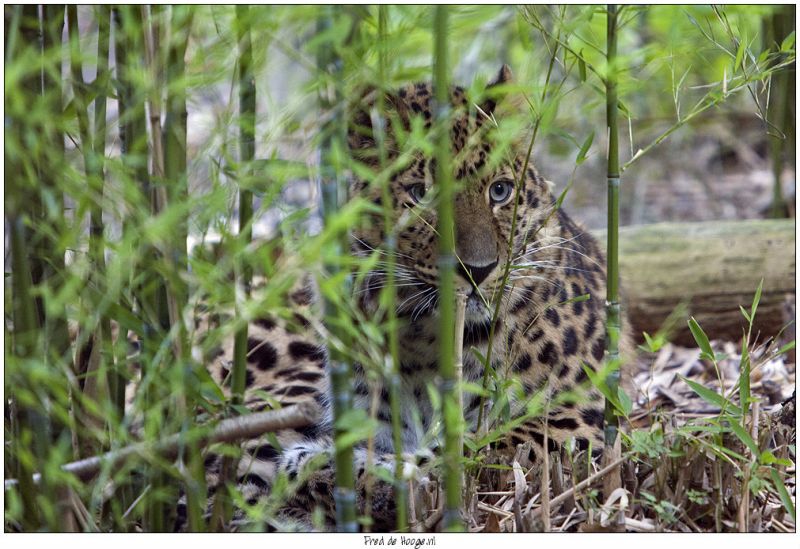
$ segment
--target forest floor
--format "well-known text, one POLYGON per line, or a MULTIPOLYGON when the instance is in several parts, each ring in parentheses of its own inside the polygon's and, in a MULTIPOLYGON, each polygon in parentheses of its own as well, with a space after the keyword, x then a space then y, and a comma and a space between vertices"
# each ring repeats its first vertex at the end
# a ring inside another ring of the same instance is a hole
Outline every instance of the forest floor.
POLYGON ((470 515, 470 532, 569 531, 702 532, 714 531, 795 532, 795 518, 788 513, 770 478, 776 473, 793 504, 796 500, 795 413, 795 383, 796 369, 794 351, 777 355, 775 346, 766 345, 752 351, 751 394, 755 403, 743 422, 759 449, 784 462, 777 465, 748 449, 728 428, 731 415, 688 383, 728 396, 728 404, 736 406, 741 349, 732 342, 711 342, 719 358, 716 370, 711 362, 700 358, 700 350, 666 344, 656 353, 640 353, 631 379, 636 391, 626 431, 629 442, 623 447, 621 471, 622 486, 603 501, 604 473, 599 459, 590 460, 581 455, 550 454, 549 475, 551 486, 544 503, 536 472, 516 464, 506 477, 507 487, 493 492, 476 492, 470 515), (589 475, 594 479, 590 486, 569 492, 589 475))

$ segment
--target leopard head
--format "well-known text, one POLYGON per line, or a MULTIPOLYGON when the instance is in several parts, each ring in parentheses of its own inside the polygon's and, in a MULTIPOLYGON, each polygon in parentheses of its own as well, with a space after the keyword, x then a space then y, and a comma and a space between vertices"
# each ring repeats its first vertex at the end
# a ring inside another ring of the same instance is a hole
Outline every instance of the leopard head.
MULTIPOLYGON (((512 77, 510 69, 504 65, 494 81, 487 86, 487 98, 478 105, 470 101, 463 87, 450 88, 452 169, 456 185, 454 238, 457 261, 456 289, 468 293, 466 322, 485 323, 492 316, 494 300, 499 295, 511 304, 521 295, 512 291, 513 285, 522 278, 535 276, 536 264, 551 261, 548 239, 555 231, 554 201, 547 185, 528 160, 528 140, 509 139, 497 121, 512 77)), ((379 97, 374 91, 366 95, 351 119, 347 139, 353 155, 362 164, 351 184, 351 195, 364 197, 379 207, 352 231, 352 254, 364 257, 379 251, 379 265, 365 277, 359 292, 362 309, 375 310, 379 290, 386 284, 385 254, 392 253, 396 265, 397 316, 415 319, 435 313, 438 301, 438 255, 436 167, 430 135, 434 129, 435 100, 431 83, 416 83, 379 97), (391 200, 387 225, 384 210, 385 199, 391 200)))

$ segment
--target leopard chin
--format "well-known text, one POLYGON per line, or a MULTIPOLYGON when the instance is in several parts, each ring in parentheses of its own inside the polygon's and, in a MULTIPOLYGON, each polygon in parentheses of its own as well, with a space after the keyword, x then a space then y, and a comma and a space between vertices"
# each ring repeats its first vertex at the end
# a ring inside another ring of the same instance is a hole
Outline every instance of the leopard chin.
POLYGON ((470 324, 484 324, 491 319, 493 315, 493 311, 491 308, 491 302, 485 302, 486 296, 482 296, 476 291, 474 290, 468 295, 465 310, 465 323, 470 324))

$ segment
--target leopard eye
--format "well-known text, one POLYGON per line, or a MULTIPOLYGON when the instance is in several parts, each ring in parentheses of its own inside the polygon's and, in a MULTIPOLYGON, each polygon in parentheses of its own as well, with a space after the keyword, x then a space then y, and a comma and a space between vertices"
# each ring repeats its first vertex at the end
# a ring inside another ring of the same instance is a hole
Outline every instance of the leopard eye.
POLYGON ((427 190, 424 183, 419 183, 412 186, 408 189, 409 194, 416 204, 423 203, 427 202, 426 198, 426 194, 427 190))
POLYGON ((514 182, 507 180, 500 180, 491 184, 489 191, 489 198, 493 204, 503 204, 509 199, 514 189, 514 182))

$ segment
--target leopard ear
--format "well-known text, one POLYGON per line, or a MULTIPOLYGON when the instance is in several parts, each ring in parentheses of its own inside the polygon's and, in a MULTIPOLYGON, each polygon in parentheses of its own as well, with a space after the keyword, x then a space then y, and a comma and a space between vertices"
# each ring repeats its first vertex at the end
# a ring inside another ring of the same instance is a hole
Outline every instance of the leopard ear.
POLYGON ((487 84, 486 90, 487 98, 478 106, 486 115, 491 116, 494 112, 497 106, 498 102, 502 97, 503 93, 502 86, 513 83, 513 75, 511 69, 507 64, 503 64, 500 70, 493 81, 487 84))
POLYGON ((374 139, 370 111, 375 102, 377 91, 374 86, 368 86, 358 95, 358 99, 350 106, 348 118, 347 133, 347 141, 349 147, 353 153, 374 147, 374 139))
MULTIPOLYGON (((393 113, 405 120, 407 116, 405 103, 396 95, 389 93, 384 93, 383 109, 387 112, 381 113, 377 112, 380 89, 370 85, 359 95, 359 99, 351 108, 348 122, 347 135, 348 146, 355 157, 359 158, 363 161, 369 162, 377 158, 375 129, 374 124, 380 120, 384 122, 388 113, 393 113)), ((387 135, 385 139, 390 140, 392 135, 387 135)))
POLYGON ((500 85, 504 84, 508 84, 513 82, 513 76, 512 72, 510 68, 507 64, 503 64, 500 70, 496 76, 494 81, 490 82, 486 87, 489 88, 500 85))

